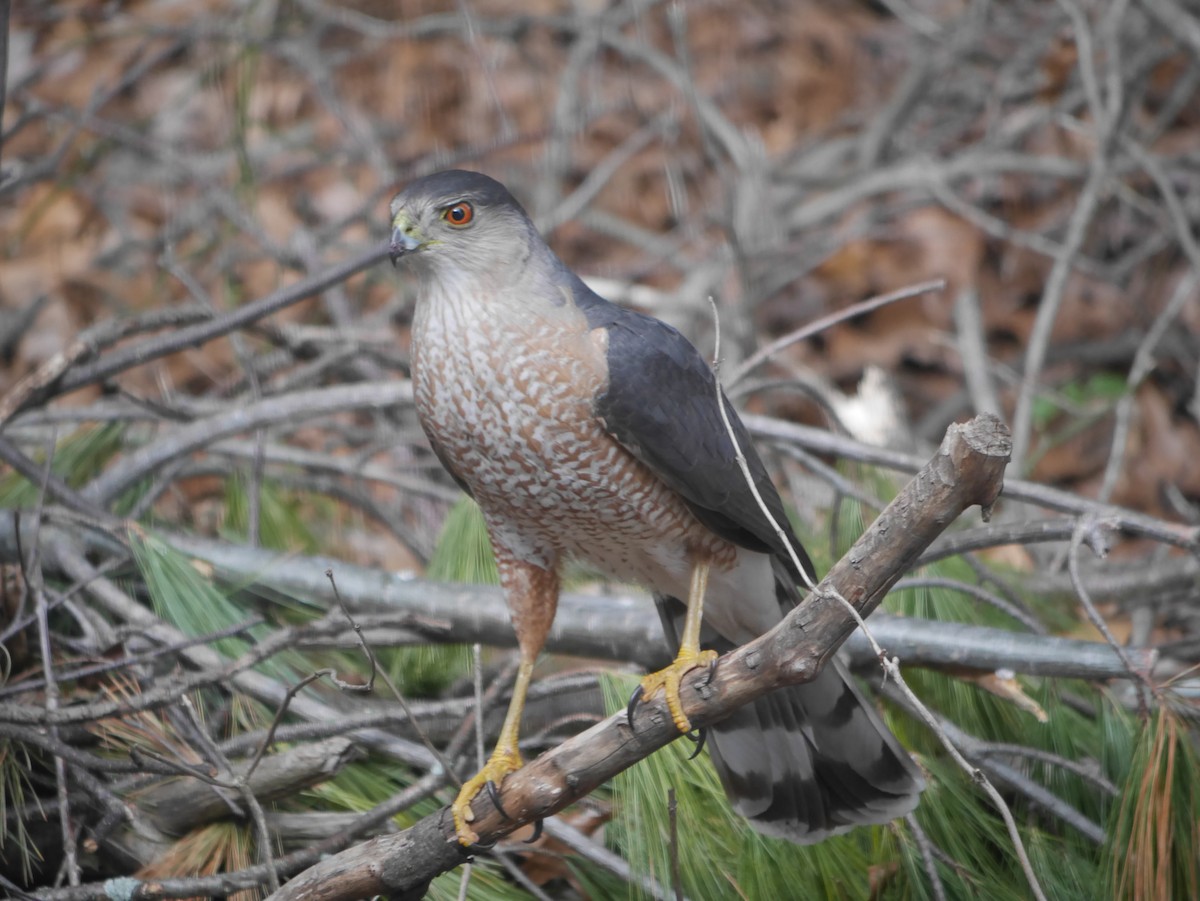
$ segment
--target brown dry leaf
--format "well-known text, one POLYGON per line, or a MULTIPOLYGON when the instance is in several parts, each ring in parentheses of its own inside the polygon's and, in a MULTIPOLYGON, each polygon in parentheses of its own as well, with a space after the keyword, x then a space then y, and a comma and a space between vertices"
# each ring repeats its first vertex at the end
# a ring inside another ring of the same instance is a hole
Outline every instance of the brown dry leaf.
POLYGON ((914 210, 899 221, 890 240, 859 240, 848 243, 813 272, 810 281, 818 284, 820 293, 831 299, 830 305, 839 306, 932 278, 946 278, 947 289, 884 307, 855 322, 833 328, 826 333, 826 350, 821 362, 835 380, 854 376, 870 364, 894 370, 907 363, 956 374, 952 384, 956 386, 961 367, 957 351, 949 337, 953 324, 953 302, 957 291, 972 285, 983 254, 984 243, 979 231, 949 212, 930 207, 914 210))
POLYGON ((255 124, 255 140, 270 136, 265 131, 289 127, 307 114, 311 97, 309 85, 304 81, 296 78, 291 66, 278 59, 268 57, 258 60, 258 67, 247 103, 247 118, 255 124))
POLYGON ((1063 32, 1049 46, 1046 54, 1041 61, 1041 68, 1045 78, 1039 92, 1040 100, 1051 104, 1059 98, 1077 72, 1079 54, 1077 45, 1071 34, 1063 32))
POLYGON ((872 865, 869 869, 869 898, 874 899, 880 897, 884 891, 893 883, 896 877, 900 872, 900 866, 898 862, 893 861, 885 863, 872 865))
POLYGON ((1003 675, 999 673, 992 673, 976 677, 974 681, 984 690, 1012 703, 1020 709, 1034 716, 1039 722, 1044 723, 1048 722, 1049 718, 1046 712, 1037 702, 1027 695, 1018 680, 1010 675, 1003 675))
POLYGON ((256 198, 256 222, 262 225, 269 238, 281 247, 287 247, 289 240, 301 224, 295 206, 295 198, 291 195, 294 189, 290 184, 281 186, 277 184, 259 193, 256 198))
MULTIPOLYGON (((1036 461, 1032 471, 1032 479, 1048 483, 1080 482, 1102 472, 1108 458, 1114 419, 1109 415, 1095 421, 1085 428, 1062 440, 1056 439, 1053 428, 1038 436, 1034 449, 1036 461)), ((1060 417, 1056 422, 1066 422, 1066 417, 1060 417)))
POLYGON ((1008 544, 984 549, 975 553, 983 560, 998 567, 1018 572, 1033 572, 1036 568, 1036 562, 1027 547, 1017 544, 1008 544))
MULTIPOLYGON (((1119 286, 1098 280, 1075 271, 1068 277, 1059 309, 1050 338, 1055 344, 1104 340, 1138 324, 1140 317, 1135 306, 1129 303, 1124 290, 1119 286)), ((1025 306, 1015 314, 1010 322, 1010 328, 1025 341, 1032 330, 1038 307, 1034 304, 1025 306)), ((1041 295, 1040 287, 1037 296, 1041 295)))
POLYGON ((755 128, 770 153, 784 152, 801 144, 804 136, 834 127, 849 109, 882 95, 894 64, 882 50, 888 43, 888 21, 857 5, 800 1, 776 7, 746 4, 739 7, 735 16, 695 12, 687 18, 690 58, 706 62, 693 71, 699 90, 706 96, 712 96, 735 124, 755 128))
POLYGON ((39 295, 56 292, 64 279, 76 277, 85 272, 99 249, 99 239, 93 230, 86 228, 92 213, 90 206, 77 195, 47 183, 32 188, 23 199, 22 207, 10 209, 0 220, 3 231, 21 248, 18 254, 0 261, 0 302, 7 308, 16 309, 34 301, 39 295))
MULTIPOLYGON (((1115 605, 1107 604, 1098 606, 1098 612, 1102 618, 1106 627, 1118 644, 1127 645, 1132 631, 1132 623, 1128 616, 1115 605)), ((1097 627, 1088 618, 1082 617, 1063 636, 1078 640, 1099 643, 1106 643, 1106 639, 1097 627)))
POLYGON ((1174 519, 1171 512, 1163 503, 1163 489, 1168 483, 1176 486, 1185 496, 1200 497, 1200 430, 1195 422, 1174 413, 1169 400, 1157 384, 1148 380, 1138 389, 1131 426, 1125 449, 1125 465, 1114 492, 1114 502, 1140 509, 1149 509, 1174 519))

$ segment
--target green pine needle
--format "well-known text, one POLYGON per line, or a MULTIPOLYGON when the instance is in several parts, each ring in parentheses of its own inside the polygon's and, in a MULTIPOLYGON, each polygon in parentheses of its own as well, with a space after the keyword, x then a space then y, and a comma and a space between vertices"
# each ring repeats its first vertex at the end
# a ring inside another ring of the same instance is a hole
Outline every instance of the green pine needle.
MULTIPOLYGON (((679 869, 685 895, 692 898, 866 898, 871 892, 872 866, 889 862, 892 869, 898 868, 902 857, 898 840, 882 828, 864 829, 814 845, 802 847, 758 834, 731 809, 706 754, 689 762, 690 744, 676 741, 618 776, 612 783, 615 818, 606 833, 615 850, 641 874, 654 877, 663 886, 671 886, 668 792, 673 787, 676 795, 679 869)), ((607 708, 622 710, 637 680, 613 675, 601 679, 607 708)), ((629 897, 647 897, 641 889, 631 885, 629 897)))
MULTIPOLYGON (((308 523, 331 521, 336 516, 333 506, 323 499, 286 490, 266 479, 259 484, 259 517, 257 541, 262 547, 289 552, 311 554, 320 552, 322 548, 308 523)), ((226 482, 225 516, 222 530, 223 536, 235 543, 244 542, 248 536, 250 483, 240 471, 226 482)))
POLYGON ((430 580, 479 584, 499 584, 499 578, 492 549, 481 510, 471 498, 464 494, 452 507, 446 517, 437 544, 428 564, 426 575, 430 580))
MULTIPOLYGON (((124 427, 116 422, 97 426, 87 426, 79 428, 57 442, 51 463, 51 472, 72 487, 80 487, 101 471, 114 454, 121 450, 124 427)), ((14 471, 0 478, 0 508, 8 509, 31 506, 37 501, 41 488, 14 471)), ((34 461, 44 465, 45 452, 33 454, 34 461)))
MULTIPOLYGON (((198 637, 229 629, 247 621, 250 614, 230 596, 218 589, 210 577, 195 567, 191 559, 150 533, 130 531, 130 546, 156 614, 189 636, 198 637)), ((290 683, 299 675, 312 669, 299 654, 285 651, 259 664, 259 671, 290 683)), ((249 629, 239 636, 222 638, 213 642, 213 648, 231 660, 236 659, 255 643, 270 634, 271 626, 263 624, 249 629)))
MULTIPOLYGON (((499 580, 490 543, 481 511, 475 502, 464 495, 451 507, 426 570, 426 577, 433 581, 479 584, 497 584, 499 580)), ((441 693, 455 680, 470 672, 471 660, 468 646, 427 644, 408 648, 398 648, 386 656, 386 665, 390 674, 404 692, 419 696, 432 696, 441 693)))
MULTIPOLYGON (((15 856, 23 880, 27 883, 31 881, 35 861, 41 861, 43 857, 27 830, 29 821, 27 816, 9 817, 10 809, 24 808, 28 799, 37 799, 38 795, 30 782, 33 766, 27 746, 4 738, 0 743, 0 847, 6 848, 6 855, 15 856)), ((7 859, 6 864, 11 867, 15 861, 7 859)))
POLYGON ((1120 804, 1110 844, 1106 848, 1107 897, 1143 901, 1154 901, 1161 898, 1200 898, 1197 857, 1200 853, 1200 821, 1196 820, 1200 804, 1200 767, 1194 739, 1185 722, 1165 704, 1152 711, 1149 721, 1138 730, 1132 756, 1123 781, 1120 804))

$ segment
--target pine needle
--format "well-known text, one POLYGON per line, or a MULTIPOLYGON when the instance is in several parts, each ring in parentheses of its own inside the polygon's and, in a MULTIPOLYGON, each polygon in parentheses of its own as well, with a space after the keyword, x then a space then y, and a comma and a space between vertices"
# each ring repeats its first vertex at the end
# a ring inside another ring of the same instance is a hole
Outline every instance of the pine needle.
POLYGON ((1155 901, 1166 898, 1194 898, 1200 896, 1200 882, 1197 871, 1197 855, 1200 851, 1200 828, 1195 815, 1200 806, 1200 770, 1190 734, 1169 706, 1160 704, 1143 729, 1122 792, 1123 797, 1111 846, 1111 897, 1136 901, 1155 901))

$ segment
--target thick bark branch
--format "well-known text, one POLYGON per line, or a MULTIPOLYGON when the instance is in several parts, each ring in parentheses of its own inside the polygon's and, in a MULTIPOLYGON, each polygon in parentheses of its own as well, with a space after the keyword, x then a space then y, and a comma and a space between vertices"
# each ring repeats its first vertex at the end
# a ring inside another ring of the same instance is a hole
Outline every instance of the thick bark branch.
MULTIPOLYGON (((115 850, 144 866, 168 851, 176 838, 201 825, 227 818, 232 808, 238 808, 243 802, 235 788, 210 784, 194 778, 183 777, 166 780, 139 792, 136 799, 136 816, 103 843, 107 851, 115 850)), ((340 737, 308 743, 265 757, 247 779, 248 760, 234 764, 234 776, 245 779, 251 793, 261 801, 277 800, 296 794, 305 788, 328 780, 362 753, 349 738, 340 737)), ((306 815, 296 815, 297 824, 306 815)))
MULTIPOLYGON (((836 596, 840 594, 866 617, 925 547, 966 508, 980 504, 986 512, 998 495, 1011 446, 1008 430, 996 417, 984 415, 962 426, 952 426, 935 457, 922 469, 822 581, 816 592, 773 630, 722 658, 712 675, 699 671, 685 681, 682 695, 685 711, 695 726, 709 725, 771 689, 811 680, 855 627, 854 616, 836 596)), ((555 813, 679 736, 660 698, 638 706, 632 730, 621 712, 539 757, 505 780, 500 798, 511 819, 503 816, 483 793, 473 804, 477 817, 472 825, 484 842, 492 842, 521 825, 555 813)), ((328 859, 307 870, 272 896, 277 901, 332 901, 387 893, 392 898, 419 898, 431 879, 467 860, 470 854, 456 842, 446 808, 399 834, 377 837, 328 859)))
MULTIPOLYGON (((310 743, 263 757, 254 771, 247 777, 249 761, 240 761, 234 765, 233 777, 245 780, 253 795, 263 801, 285 798, 313 785, 326 781, 363 753, 346 737, 336 737, 320 742, 310 743)), ((156 828, 169 835, 180 835, 200 825, 227 817, 230 806, 226 798, 237 800, 236 791, 226 786, 220 794, 215 787, 195 779, 182 777, 167 780, 145 789, 138 797, 138 809, 151 820, 156 828)), ((222 774, 216 773, 214 778, 222 782, 222 774)))

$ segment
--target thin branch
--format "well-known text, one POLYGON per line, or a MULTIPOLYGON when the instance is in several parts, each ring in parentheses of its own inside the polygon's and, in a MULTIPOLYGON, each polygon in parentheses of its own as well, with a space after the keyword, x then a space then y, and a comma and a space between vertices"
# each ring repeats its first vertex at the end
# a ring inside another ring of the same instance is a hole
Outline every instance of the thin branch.
POLYGON ((9 26, 11 6, 10 0, 0 0, 0 183, 5 181, 3 165, 3 130, 2 126, 7 95, 8 47, 9 26))
POLYGON ((179 329, 114 352, 92 363, 67 372, 55 383, 31 395, 17 410, 43 402, 50 397, 64 394, 109 378, 119 373, 162 357, 206 342, 225 335, 320 292, 385 259, 388 251, 386 244, 375 245, 343 262, 277 291, 257 301, 236 308, 224 315, 199 324, 179 329))
MULTIPOLYGON (((1129 675, 1146 687, 1150 687, 1149 671, 1137 669, 1121 644, 1117 642, 1100 613, 1092 602, 1080 577, 1078 557, 1081 544, 1086 541, 1098 557, 1106 557, 1108 552, 1107 538, 1104 534, 1106 524, 1091 517, 1086 516, 1081 518, 1072 535, 1068 557, 1068 566, 1077 597, 1088 618, 1129 671, 1129 675)), ((1139 705, 1144 719, 1147 712, 1145 708, 1144 692, 1138 691, 1139 705)))
POLYGON ((57 502, 83 515, 104 521, 112 521, 111 517, 103 508, 84 497, 51 471, 42 473, 35 462, 28 457, 8 436, 0 434, 0 460, 6 463, 33 485, 40 485, 44 493, 57 502))
POLYGON ((1033 328, 1027 343, 1024 367, 1013 417, 1014 443, 1013 470, 1019 475, 1023 474, 1032 439, 1033 407, 1052 331, 1064 296, 1074 257, 1078 254, 1100 203, 1101 191, 1109 176, 1108 169, 1101 155, 1097 154, 1069 223, 1063 246, 1057 255, 1039 302, 1033 328))
MULTIPOLYGON (((1024 366, 1013 418, 1013 470, 1019 475, 1024 474, 1032 438, 1034 402, 1053 328, 1063 301, 1074 258, 1079 254, 1100 205, 1103 191, 1110 177, 1109 155, 1120 111, 1120 95, 1108 96, 1109 105, 1105 107, 1095 72, 1090 30, 1085 16, 1073 0, 1058 0, 1072 20, 1079 51, 1079 69, 1093 117, 1095 147, 1089 166, 1089 172, 1069 221, 1061 252, 1055 258, 1038 306, 1033 328, 1028 340, 1024 366)), ((1114 67, 1118 61, 1109 60, 1114 67)))
POLYGON ((966 594, 1000 611, 1026 627, 1029 631, 1042 635, 1046 634, 1046 628, 1026 610, 992 592, 987 591, 984 587, 954 579, 937 577, 913 577, 900 580, 893 590, 935 588, 948 589, 966 594))
POLYGON ((108 503, 165 464, 178 457, 203 448, 215 441, 271 424, 288 423, 360 409, 380 409, 412 402, 411 382, 396 380, 381 383, 363 383, 325 388, 274 396, 175 428, 154 442, 125 456, 86 486, 81 493, 88 500, 108 503))
POLYGON ((606 869, 627 883, 637 883, 648 894, 659 901, 668 901, 668 890, 657 882, 652 876, 643 876, 636 873, 628 862, 603 846, 600 842, 593 840, 560 817, 550 817, 545 820, 544 828, 547 835, 565 845, 571 850, 593 863, 606 869))
POLYGON ((958 349, 968 391, 975 413, 991 413, 1000 416, 1003 412, 988 367, 988 357, 984 333, 983 319, 978 291, 973 288, 963 288, 955 299, 954 316, 958 349))
POLYGON ((996 755, 1028 758, 1055 767, 1069 771, 1093 785, 1110 797, 1119 797, 1120 789, 1103 775, 1098 763, 1094 763, 1090 766, 1041 749, 1008 743, 989 743, 982 744, 977 753, 985 756, 996 755))
POLYGON ((932 844, 927 835, 920 826, 913 812, 905 816, 904 820, 912 835, 917 845, 933 897, 937 901, 946 901, 946 892, 938 872, 932 844))
POLYGON ((339 594, 333 570, 331 566, 325 573, 333 592, 336 605, 352 627, 357 644, 369 661, 371 674, 365 687, 366 692, 372 691, 376 676, 382 679, 401 708, 422 743, 438 762, 445 774, 457 784, 461 786, 462 782, 451 762, 434 744, 424 729, 419 718, 415 716, 407 700, 387 671, 378 667, 375 655, 363 636, 361 626, 354 618, 339 594))
MULTIPOLYGON (((1123 531, 1192 551, 1200 549, 1200 527, 1168 522, 1128 508, 1099 503, 1071 492, 1019 478, 1006 477, 1002 495, 1005 499, 1021 501, 1060 512, 1075 514, 1091 513, 1110 521, 1123 531)), ((794 442, 814 452, 824 453, 907 472, 915 472, 921 465, 919 456, 873 446, 825 430, 755 414, 743 414, 742 419, 753 435, 779 441, 794 442)))
POLYGON ((859 302, 817 319, 762 347, 729 374, 724 380, 728 388, 733 387, 754 369, 783 349, 819 333, 839 323, 850 320, 896 302, 929 293, 944 290, 946 283, 944 279, 936 279, 909 286, 859 302))

